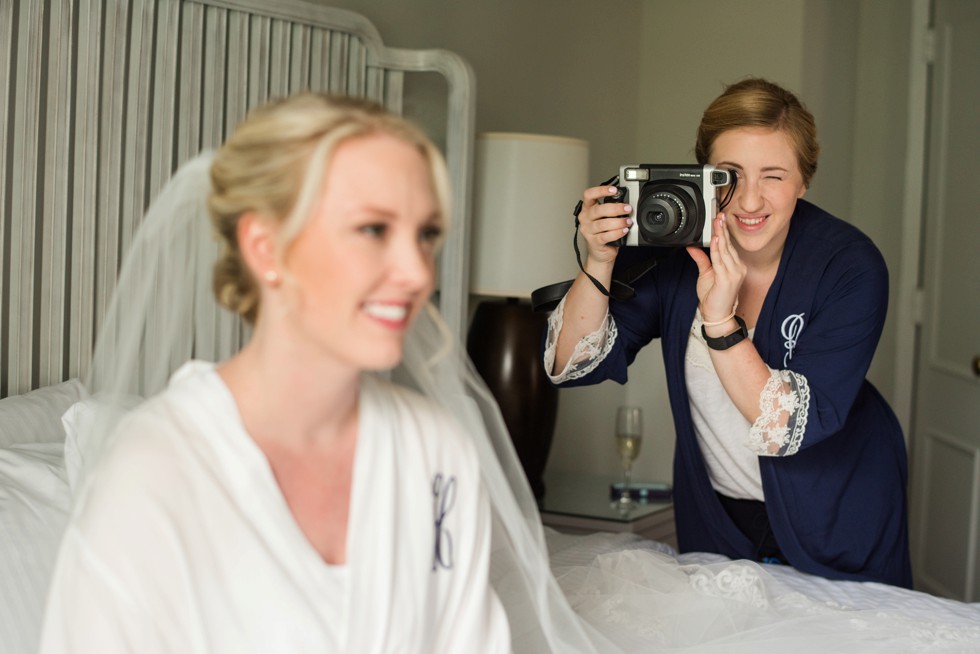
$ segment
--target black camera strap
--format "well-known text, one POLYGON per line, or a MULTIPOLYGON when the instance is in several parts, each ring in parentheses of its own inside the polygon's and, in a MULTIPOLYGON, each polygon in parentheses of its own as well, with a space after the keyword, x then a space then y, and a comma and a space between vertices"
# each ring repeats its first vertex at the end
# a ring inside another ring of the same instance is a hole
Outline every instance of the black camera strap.
MULTIPOLYGON (((631 284, 655 267, 659 260, 658 256, 637 263, 622 271, 621 278, 613 278, 608 291, 602 283, 584 269, 577 237, 580 225, 579 216, 584 203, 580 199, 573 210, 574 222, 573 247, 579 268, 599 291, 604 295, 612 299, 623 300, 629 299, 635 296, 635 291, 631 284)), ((571 286, 574 280, 568 280, 536 289, 531 294, 532 311, 538 312, 553 310, 560 302, 571 286)), ((617 175, 599 185, 605 186, 618 184, 619 176, 617 175)))

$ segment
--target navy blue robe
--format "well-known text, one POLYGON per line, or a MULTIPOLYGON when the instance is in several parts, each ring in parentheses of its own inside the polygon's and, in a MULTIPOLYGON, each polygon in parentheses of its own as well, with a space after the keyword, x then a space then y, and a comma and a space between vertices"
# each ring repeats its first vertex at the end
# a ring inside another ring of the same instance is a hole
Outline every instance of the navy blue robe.
MULTIPOLYGON (((907 456, 900 425, 886 401, 865 377, 880 337, 887 309, 888 281, 885 263, 876 246, 861 231, 800 199, 793 216, 777 274, 763 304, 752 341, 769 368, 791 370, 807 378, 810 393, 805 430, 799 452, 784 457, 759 457, 766 510, 782 553, 796 569, 833 579, 877 581, 910 588, 912 584, 907 527, 907 456)), ((754 547, 727 515, 712 487, 694 428, 685 378, 685 352, 697 305, 697 267, 683 248, 659 252, 666 257, 635 285, 637 297, 609 304, 619 332, 611 353, 590 374, 562 385, 584 385, 612 379, 624 384, 637 351, 655 338, 661 339, 677 441, 674 465, 674 503, 680 551, 711 551, 733 558, 754 558, 754 547)), ((651 256, 650 248, 621 248, 617 269, 651 256)))

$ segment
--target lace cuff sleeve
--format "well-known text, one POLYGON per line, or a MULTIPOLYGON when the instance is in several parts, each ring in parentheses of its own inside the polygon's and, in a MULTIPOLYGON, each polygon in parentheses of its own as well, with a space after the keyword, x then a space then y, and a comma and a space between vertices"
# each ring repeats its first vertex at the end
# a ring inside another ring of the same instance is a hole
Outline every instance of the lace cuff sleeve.
MULTIPOLYGON (((616 340, 617 331, 615 322, 607 310, 603 323, 597 330, 583 337, 575 346, 573 353, 563 370, 554 375, 548 373, 552 382, 557 384, 566 381, 583 377, 593 370, 608 354, 616 340)), ((563 312, 565 300, 563 299, 549 317, 544 356, 544 366, 546 371, 551 371, 554 365, 557 341, 563 325, 563 312)))
POLYGON ((806 426, 810 400, 810 393, 807 379, 803 376, 788 370, 770 370, 770 376, 760 396, 759 405, 761 413, 749 430, 749 448, 759 456, 789 456, 797 453, 801 446, 806 426))

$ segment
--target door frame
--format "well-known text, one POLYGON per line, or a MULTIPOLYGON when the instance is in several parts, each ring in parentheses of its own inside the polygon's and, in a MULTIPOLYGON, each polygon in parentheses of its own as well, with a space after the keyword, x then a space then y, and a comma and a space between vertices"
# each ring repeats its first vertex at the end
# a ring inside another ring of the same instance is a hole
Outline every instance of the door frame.
POLYGON ((932 0, 911 0, 909 79, 907 113, 908 117, 906 138, 907 148, 902 206, 901 266, 898 272, 898 288, 895 349, 895 380, 893 406, 905 434, 907 449, 911 452, 914 418, 916 370, 923 313, 922 256, 922 232, 923 224, 930 70, 933 60, 932 0))

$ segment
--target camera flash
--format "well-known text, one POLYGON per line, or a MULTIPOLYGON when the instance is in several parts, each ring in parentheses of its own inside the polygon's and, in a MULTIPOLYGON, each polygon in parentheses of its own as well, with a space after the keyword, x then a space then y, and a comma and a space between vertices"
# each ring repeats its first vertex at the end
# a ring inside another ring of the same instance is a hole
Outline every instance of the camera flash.
POLYGON ((625 177, 627 181, 648 181, 650 178, 650 173, 649 169, 643 168, 627 168, 625 171, 625 177))

